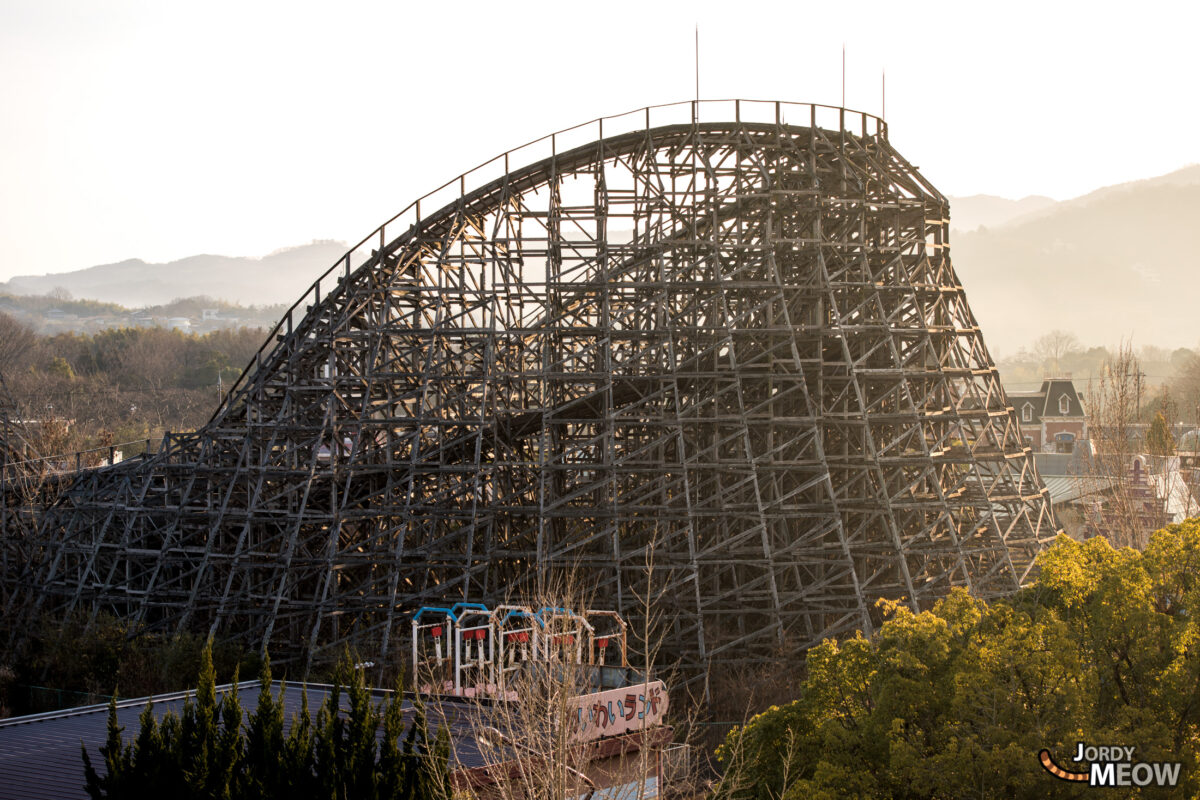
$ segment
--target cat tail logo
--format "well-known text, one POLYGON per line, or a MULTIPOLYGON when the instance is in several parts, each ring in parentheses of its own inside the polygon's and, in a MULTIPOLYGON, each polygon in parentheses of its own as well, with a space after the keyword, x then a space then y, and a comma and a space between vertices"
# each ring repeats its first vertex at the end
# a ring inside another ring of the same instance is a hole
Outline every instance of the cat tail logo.
POLYGON ((1048 749, 1042 749, 1039 753, 1039 760, 1045 770, 1061 780, 1068 781, 1085 782, 1089 780, 1089 774, 1065 770, 1057 765, 1053 760, 1051 753, 1048 749))
POLYGON ((1131 787, 1162 786, 1173 787, 1177 785, 1182 765, 1180 762, 1141 762, 1133 760, 1136 748, 1132 746, 1088 746, 1079 741, 1074 758, 1075 762, 1088 764, 1089 769, 1085 772, 1064 769, 1056 763, 1048 749, 1043 749, 1037 754, 1042 767, 1057 779, 1070 782, 1086 783, 1089 787, 1131 787))

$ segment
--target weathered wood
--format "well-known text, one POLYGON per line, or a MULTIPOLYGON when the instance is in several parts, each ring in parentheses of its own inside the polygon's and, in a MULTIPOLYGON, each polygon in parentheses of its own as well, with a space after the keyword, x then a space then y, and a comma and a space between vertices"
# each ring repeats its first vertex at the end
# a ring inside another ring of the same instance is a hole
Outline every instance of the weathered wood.
MULTIPOLYGON (((922 609, 957 585, 989 597, 1017 589, 1055 529, 1050 507, 949 258, 947 202, 890 145, 882 122, 840 109, 841 131, 816 128, 817 108, 786 111, 807 125, 752 121, 743 100, 733 122, 665 125, 614 136, 566 151, 552 138, 550 158, 498 177, 478 187, 456 178, 457 198, 393 236, 371 234, 367 261, 351 269, 352 252, 288 315, 206 427, 165 441, 156 457, 80 475, 28 533, 20 553, 30 564, 3 574, 4 613, 16 637, 37 610, 106 609, 160 630, 191 628, 246 640, 302 665, 346 643, 383 664, 405 653, 400 615, 420 605, 518 598, 569 571, 596 602, 638 622, 640 597, 654 597, 667 654, 695 675, 711 667, 776 659, 856 628, 871 629, 876 598, 901 598, 922 609)), ((14 563, 16 537, 6 528, 5 563, 14 563)))

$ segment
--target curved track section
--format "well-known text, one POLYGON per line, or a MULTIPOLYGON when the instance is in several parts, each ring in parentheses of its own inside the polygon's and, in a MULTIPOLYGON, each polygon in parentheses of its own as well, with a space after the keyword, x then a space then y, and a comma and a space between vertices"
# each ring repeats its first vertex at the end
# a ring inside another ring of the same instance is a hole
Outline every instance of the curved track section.
POLYGON ((645 110, 645 124, 594 123, 595 136, 571 148, 560 133, 537 161, 450 183, 436 212, 408 211, 335 267, 283 322, 205 429, 171 439, 154 459, 82 474, 47 513, 36 558, 10 581, 10 620, 29 620, 37 611, 108 610, 157 629, 200 629, 269 646, 273 655, 305 660, 346 642, 379 659, 400 659, 408 612, 420 605, 524 597, 566 573, 601 606, 637 619, 647 596, 660 617, 666 651, 693 671, 800 652, 828 636, 871 626, 877 597, 904 598, 920 609, 959 585, 987 597, 1017 589, 1054 529, 1051 509, 949 257, 947 200, 892 148, 880 120, 835 108, 732 103, 645 110))

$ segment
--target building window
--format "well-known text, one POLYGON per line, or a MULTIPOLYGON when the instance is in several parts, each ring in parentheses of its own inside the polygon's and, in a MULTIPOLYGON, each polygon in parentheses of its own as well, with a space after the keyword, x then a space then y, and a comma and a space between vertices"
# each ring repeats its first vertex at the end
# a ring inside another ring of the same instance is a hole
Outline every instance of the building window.
POLYGON ((1022 409, 1022 422, 1028 422, 1032 421, 1032 403, 1025 403, 1022 409))
POLYGON ((1068 396, 1064 394, 1060 396, 1059 403, 1059 410, 1060 414, 1065 415, 1069 414, 1070 408, 1070 402, 1068 396))

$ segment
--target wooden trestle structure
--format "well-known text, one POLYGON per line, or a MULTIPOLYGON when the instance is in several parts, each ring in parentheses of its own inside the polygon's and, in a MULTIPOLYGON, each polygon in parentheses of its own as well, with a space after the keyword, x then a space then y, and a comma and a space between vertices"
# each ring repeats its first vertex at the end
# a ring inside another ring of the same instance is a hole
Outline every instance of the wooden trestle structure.
POLYGON ((883 120, 845 109, 771 102, 707 101, 652 108, 566 130, 493 160, 416 202, 345 256, 290 310, 205 428, 169 438, 153 457, 78 473, 29 531, 5 530, 6 549, 19 539, 26 563, 5 567, 4 615, 16 637, 39 612, 110 611, 151 630, 189 629, 244 639, 301 664, 346 642, 378 662, 399 663, 406 651, 410 615, 419 606, 528 597, 566 571, 594 605, 617 610, 638 631, 646 597, 661 617, 664 652, 692 671, 795 654, 829 636, 872 627, 878 597, 903 598, 921 609, 959 585, 987 598, 1016 590, 1055 528, 1049 502, 948 254, 948 201, 891 147, 883 120))

